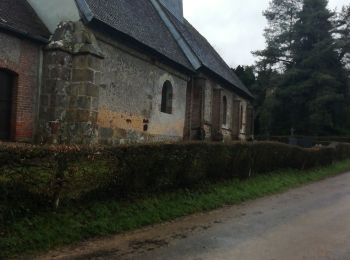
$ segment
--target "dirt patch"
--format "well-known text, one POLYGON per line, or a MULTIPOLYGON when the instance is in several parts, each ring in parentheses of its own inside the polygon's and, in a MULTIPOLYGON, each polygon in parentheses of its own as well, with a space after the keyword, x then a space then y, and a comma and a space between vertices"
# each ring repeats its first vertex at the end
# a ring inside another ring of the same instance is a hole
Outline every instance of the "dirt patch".
POLYGON ((167 241, 160 239, 148 239, 146 240, 140 240, 130 241, 129 243, 129 247, 130 247, 134 250, 145 250, 149 251, 165 246, 169 244, 167 241))
POLYGON ((101 259, 114 257, 120 254, 120 250, 116 249, 111 249, 109 250, 104 250, 96 251, 91 253, 85 254, 80 255, 73 258, 75 260, 82 260, 97 259, 101 259))

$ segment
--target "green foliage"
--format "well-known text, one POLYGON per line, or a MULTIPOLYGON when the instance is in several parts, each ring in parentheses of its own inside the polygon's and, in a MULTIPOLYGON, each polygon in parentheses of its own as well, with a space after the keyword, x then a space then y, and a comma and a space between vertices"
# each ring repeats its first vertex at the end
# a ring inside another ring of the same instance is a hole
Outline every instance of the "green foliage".
POLYGON ((231 205, 289 189, 311 181, 315 181, 350 170, 350 161, 343 161, 324 168, 304 171, 292 170, 277 171, 243 181, 231 180, 214 184, 207 184, 191 189, 183 189, 173 192, 169 192, 145 198, 125 202, 116 200, 91 200, 78 203, 65 207, 55 212, 42 212, 10 223, 1 231, 0 242, 0 259, 19 254, 51 249, 58 246, 69 244, 97 236, 104 236, 138 228, 148 225, 155 224, 198 212, 207 211, 227 205, 231 205))
POLYGON ((336 52, 332 35, 332 24, 330 20, 333 15, 327 8, 327 0, 304 0, 303 8, 298 16, 299 18, 295 25, 295 34, 293 48, 293 57, 294 65, 285 72, 285 79, 276 95, 281 101, 285 115, 285 119, 289 124, 289 128, 294 127, 300 133, 307 134, 322 135, 336 133, 336 129, 346 129, 348 126, 347 115, 349 103, 347 79, 343 66, 336 52))
POLYGON ((68 146, 46 147, 17 144, 6 145, 0 143, 0 226, 19 217, 24 217, 35 212, 43 210, 50 210, 59 206, 61 200, 75 200, 99 188, 107 186, 111 178, 109 166, 107 161, 101 159, 97 153, 97 149, 81 148, 74 146, 68 146))
POLYGON ((298 13, 300 12, 302 5, 302 0, 272 0, 270 3, 269 8, 263 13, 268 23, 268 27, 265 29, 266 49, 254 52, 254 53, 259 59, 257 63, 258 70, 269 70, 273 68, 285 69, 293 62, 292 59, 291 46, 293 45, 295 30, 294 25, 298 18, 298 13))
POLYGON ((235 70, 234 68, 233 70, 235 73, 244 84, 246 86, 251 90, 251 88, 255 85, 256 79, 256 77, 254 73, 254 67, 252 66, 242 66, 238 65, 235 70))
POLYGON ((0 215, 1 219, 0 226, 41 211, 51 211, 68 204, 96 198, 104 199, 109 198, 117 199, 164 192, 181 188, 189 188, 204 183, 236 178, 244 179, 274 170, 290 168, 295 169, 305 169, 327 165, 337 160, 350 157, 350 144, 340 144, 333 148, 304 149, 277 143, 262 142, 260 143, 240 143, 222 144, 200 143, 140 145, 128 146, 91 148, 63 146, 54 147, 24 146, 0 146, 0 157, 2 161, 0 168, 0 215))
POLYGON ((350 5, 346 6, 344 6, 340 12, 339 12, 334 20, 334 25, 335 29, 333 30, 333 34, 336 40, 336 46, 337 52, 339 55, 340 60, 342 61, 346 69, 347 69, 348 75, 350 75, 350 5))
MULTIPOLYGON (((338 143, 350 143, 350 136, 301 136, 295 135, 294 138, 301 139, 306 139, 304 138, 311 140, 313 146, 323 145, 327 146, 331 144, 338 143)), ((280 136, 266 136, 262 135, 260 136, 256 136, 256 140, 261 141, 267 141, 284 143, 288 144, 289 142, 290 135, 280 136)))
POLYGON ((328 0, 308 0, 298 1, 272 0, 269 9, 264 13, 269 25, 265 34, 267 45, 266 50, 254 53, 260 58, 256 66, 257 73, 263 75, 269 75, 269 77, 257 78, 256 87, 259 91, 253 91, 261 101, 257 105, 257 125, 256 133, 268 135, 282 135, 289 134, 292 127, 299 135, 340 135, 349 133, 350 108, 348 59, 350 54, 350 32, 349 27, 350 7, 344 7, 341 12, 337 14, 330 11, 327 7, 328 0))

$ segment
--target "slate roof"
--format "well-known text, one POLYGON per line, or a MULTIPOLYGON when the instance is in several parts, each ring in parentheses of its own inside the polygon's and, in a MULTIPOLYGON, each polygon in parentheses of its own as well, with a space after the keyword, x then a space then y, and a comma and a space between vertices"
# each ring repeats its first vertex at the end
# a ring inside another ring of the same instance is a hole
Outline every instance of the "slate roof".
POLYGON ((251 96, 253 95, 250 92, 236 75, 221 57, 207 40, 185 19, 181 22, 164 7, 164 10, 173 23, 180 32, 185 39, 189 44, 194 52, 201 62, 203 66, 210 70, 224 79, 247 94, 251 96))
MULTIPOLYGON (((97 19, 105 24, 118 31, 126 34, 141 43, 155 50, 175 62, 193 70, 195 70, 178 44, 170 31, 161 18, 157 11, 149 0, 78 0, 82 12, 88 11, 89 20, 97 19), (88 5, 83 7, 82 2, 88 5)), ((185 19, 181 22, 163 6, 163 10, 173 24, 199 60, 202 66, 218 76, 233 87, 238 89, 248 96, 253 97, 249 91, 220 56, 206 39, 185 19)))
POLYGON ((191 65, 165 25, 149 0, 86 0, 87 3, 94 18, 107 24, 117 30, 130 36, 140 42, 148 46, 172 60, 192 70, 193 69, 191 65))
POLYGON ((16 32, 28 37, 44 41, 49 38, 50 34, 48 30, 38 17, 32 8, 27 2, 26 0, 0 0, 0 27, 11 31, 16 32))

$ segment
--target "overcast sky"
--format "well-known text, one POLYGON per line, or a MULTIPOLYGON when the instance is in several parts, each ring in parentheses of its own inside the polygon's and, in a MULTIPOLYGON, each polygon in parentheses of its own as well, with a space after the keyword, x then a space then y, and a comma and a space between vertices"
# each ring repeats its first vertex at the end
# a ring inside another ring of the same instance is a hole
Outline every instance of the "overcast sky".
MULTIPOLYGON (((261 14, 268 6, 269 0, 183 0, 185 16, 209 41, 222 56, 230 66, 234 67, 238 65, 250 65, 254 63, 254 58, 251 54, 251 51, 264 48, 265 44, 263 36, 263 30, 266 25, 266 20, 261 14)), ((329 5, 331 9, 340 8, 344 5, 349 3, 349 0, 329 0, 329 5)))

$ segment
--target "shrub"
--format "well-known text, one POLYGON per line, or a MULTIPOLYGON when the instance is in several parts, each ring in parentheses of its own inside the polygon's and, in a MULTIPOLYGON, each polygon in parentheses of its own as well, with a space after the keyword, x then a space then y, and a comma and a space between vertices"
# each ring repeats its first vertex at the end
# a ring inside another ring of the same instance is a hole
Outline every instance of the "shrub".
POLYGON ((188 188, 202 183, 235 178, 243 179, 280 169, 306 169, 328 165, 335 161, 350 158, 350 144, 340 144, 328 147, 304 149, 279 143, 265 142, 255 143, 232 143, 228 144, 208 143, 190 143, 139 145, 110 147, 47 146, 15 145, 0 144, 0 219, 0 223, 5 223, 18 217, 22 217, 37 211, 50 210, 66 203, 80 202, 87 199, 102 199, 119 198, 136 194, 161 192, 179 188, 188 188))
MULTIPOLYGON (((327 145, 334 142, 346 143, 350 143, 350 136, 301 136, 297 135, 292 137, 301 140, 305 138, 308 139, 313 142, 314 145, 318 144, 327 145)), ((256 136, 255 139, 261 141, 265 141, 267 140, 275 142, 288 143, 291 136, 256 136)))

